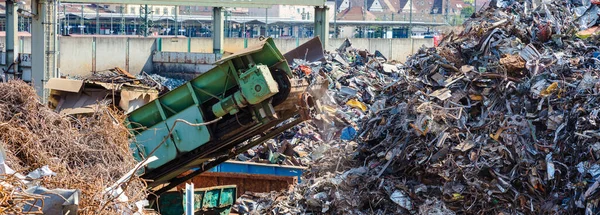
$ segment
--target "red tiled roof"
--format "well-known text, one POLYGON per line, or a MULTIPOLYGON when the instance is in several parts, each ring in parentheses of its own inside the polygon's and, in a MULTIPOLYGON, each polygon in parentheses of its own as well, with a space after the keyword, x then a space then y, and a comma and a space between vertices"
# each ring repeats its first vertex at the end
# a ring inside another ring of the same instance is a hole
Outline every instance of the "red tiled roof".
POLYGON ((339 21, 340 20, 362 20, 372 21, 376 20, 377 17, 372 13, 368 11, 367 10, 366 14, 363 19, 363 7, 358 6, 354 6, 347 9, 341 12, 337 15, 339 21))
POLYGON ((401 0, 380 0, 380 2, 381 4, 386 6, 386 8, 390 11, 388 12, 393 12, 397 13, 401 11, 402 9, 401 4, 401 0))

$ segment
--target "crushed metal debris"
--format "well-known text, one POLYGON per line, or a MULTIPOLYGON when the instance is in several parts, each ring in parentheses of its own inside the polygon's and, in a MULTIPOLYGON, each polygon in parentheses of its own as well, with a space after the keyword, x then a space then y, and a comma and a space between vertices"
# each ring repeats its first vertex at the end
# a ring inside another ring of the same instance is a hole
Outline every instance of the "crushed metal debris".
POLYGON ((350 40, 334 53, 327 54, 325 63, 296 61, 295 67, 306 74, 320 72, 330 76, 330 107, 324 106, 324 115, 313 122, 320 130, 327 149, 319 152, 320 156, 308 162, 309 167, 300 184, 291 190, 261 195, 248 193, 238 200, 237 210, 244 214, 552 214, 600 214, 600 165, 597 161, 600 157, 599 97, 600 89, 597 35, 581 38, 582 31, 597 25, 598 6, 587 1, 542 1, 532 8, 520 0, 498 0, 466 21, 463 32, 447 35, 436 48, 423 48, 408 58, 405 65, 394 66, 385 63, 385 58, 352 48, 350 40))

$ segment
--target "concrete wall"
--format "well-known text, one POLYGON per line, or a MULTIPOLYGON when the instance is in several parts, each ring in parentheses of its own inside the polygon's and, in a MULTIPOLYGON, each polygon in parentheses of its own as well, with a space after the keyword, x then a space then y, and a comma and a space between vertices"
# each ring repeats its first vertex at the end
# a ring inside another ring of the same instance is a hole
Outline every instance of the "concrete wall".
MULTIPOLYGON (((31 53, 31 37, 27 36, 27 37, 20 36, 18 40, 19 40, 16 45, 18 46, 18 44, 22 42, 23 43, 23 47, 18 50, 20 52, 27 53, 31 53)), ((3 36, 1 37, 0 38, 0 50, 3 52, 5 52, 5 37, 3 36)))
POLYGON ((95 39, 96 48, 95 53, 95 66, 92 70, 98 71, 102 71, 117 67, 128 70, 128 65, 129 61, 127 53, 127 46, 128 40, 120 38, 115 40, 116 39, 105 37, 99 37, 95 39))
MULTIPOLYGON (((379 51, 390 60, 395 60, 401 62, 405 62, 406 58, 413 53, 415 53, 422 46, 433 47, 433 39, 374 39, 358 38, 354 38, 350 40, 353 47, 361 49, 366 49, 372 52, 377 50, 379 51)), ((328 47, 325 49, 330 50, 335 50, 342 44, 345 39, 330 39, 328 47)))
POLYGON ((81 76, 88 75, 93 69, 94 60, 93 59, 93 46, 94 38, 90 37, 60 37, 60 53, 59 57, 60 69, 62 75, 77 76, 81 76))
POLYGON ((128 71, 133 73, 138 74, 143 71, 149 72, 153 70, 152 57, 153 53, 156 49, 156 40, 152 38, 137 38, 133 39, 130 39, 128 49, 129 47, 129 66, 128 71))
MULTIPOLYGON (((416 51, 423 45, 429 47, 433 46, 433 39, 379 39, 353 38, 351 41, 354 48, 365 49, 372 51, 378 50, 389 59, 404 62, 407 56, 416 51)), ((162 51, 167 52, 188 52, 188 38, 169 39, 165 38, 162 41, 162 51)), ((207 53, 212 53, 212 40, 209 38, 190 38, 190 52, 207 53)), ((308 38, 302 38, 298 39, 292 38, 283 38, 279 39, 273 39, 277 47, 283 54, 295 48, 299 45, 309 40, 308 38)), ((226 38, 224 44, 224 50, 228 52, 235 52, 244 49, 244 38, 226 38)), ((342 44, 345 39, 330 39, 327 50, 335 50, 342 44)), ((249 47, 259 43, 258 39, 248 39, 247 46, 249 47)))
POLYGON ((208 53, 198 53, 176 52, 154 52, 152 61, 153 67, 152 71, 159 74, 178 73, 201 73, 209 70, 214 67, 213 63, 214 64, 220 56, 220 55, 208 53))
POLYGON ((89 75, 91 71, 101 71, 116 67, 119 67, 128 71, 133 74, 138 74, 144 71, 148 72, 152 70, 152 54, 156 47, 156 40, 152 38, 137 38, 115 37, 111 38, 105 37, 60 37, 60 70, 62 75, 67 76, 82 76, 89 75))
MULTIPOLYGON (((59 62, 61 74, 69 76, 79 76, 88 75, 92 71, 99 71, 116 67, 120 67, 135 75, 143 71, 150 72, 154 69, 152 61, 153 52, 158 51, 159 45, 156 38, 126 37, 89 37, 59 37, 60 49, 59 62)), ((415 52, 422 46, 433 46, 433 39, 375 39, 355 38, 350 40, 354 47, 373 51, 378 50, 389 59, 404 62, 407 56, 415 52)), ((208 38, 162 38, 160 46, 162 52, 184 52, 205 53, 212 53, 212 40, 208 38)), ((293 38, 274 39, 276 45, 282 53, 286 53, 301 44, 309 40, 308 38, 297 39, 293 38)), ((226 38, 224 44, 224 50, 228 52, 235 52, 241 50, 246 46, 243 38, 226 38)), ((31 37, 22 37, 24 53, 31 53, 31 37)), ((330 39, 327 50, 335 50, 345 39, 330 39)), ((252 38, 247 41, 248 47, 258 44, 258 39, 252 38)), ((0 36, 0 47, 4 46, 4 38, 0 36)))

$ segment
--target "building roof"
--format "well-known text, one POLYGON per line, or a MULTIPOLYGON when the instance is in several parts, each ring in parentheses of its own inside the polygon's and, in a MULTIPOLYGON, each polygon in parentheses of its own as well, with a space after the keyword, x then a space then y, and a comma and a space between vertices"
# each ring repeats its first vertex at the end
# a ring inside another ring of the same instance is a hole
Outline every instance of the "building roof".
MULTIPOLYGON (((398 11, 400 7, 399 2, 401 0, 379 0, 379 2, 384 12, 396 12, 398 11)), ((354 7, 364 7, 366 2, 367 8, 371 8, 374 4, 375 0, 363 0, 348 0, 349 4, 349 8, 354 7)), ((345 0, 335 0, 336 4, 336 9, 338 12, 340 8, 345 0)))
POLYGON ((373 21, 377 19, 377 17, 372 13, 368 11, 367 10, 364 16, 363 15, 363 7, 359 6, 355 6, 348 8, 337 15, 337 19, 340 20, 364 20, 373 21))
POLYGON ((401 9, 400 4, 400 0, 379 0, 380 2, 380 3, 386 12, 391 13, 398 13, 401 9))
POLYGON ((62 7, 58 7, 58 12, 64 12, 71 13, 82 12, 82 5, 83 7, 83 12, 86 13, 95 13, 97 8, 99 13, 107 13, 116 12, 102 6, 94 4, 75 4, 65 3, 60 6, 62 7))

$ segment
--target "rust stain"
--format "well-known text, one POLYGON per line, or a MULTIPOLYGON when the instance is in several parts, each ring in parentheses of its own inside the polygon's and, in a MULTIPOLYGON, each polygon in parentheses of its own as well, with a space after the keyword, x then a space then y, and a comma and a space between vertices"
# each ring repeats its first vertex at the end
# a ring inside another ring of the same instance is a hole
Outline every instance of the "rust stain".
MULTIPOLYGON (((239 197, 247 191, 254 192, 263 192, 278 191, 286 189, 298 183, 297 178, 293 176, 288 177, 282 176, 265 175, 247 174, 225 173, 206 172, 188 181, 193 183, 196 188, 203 188, 226 185, 237 185, 237 197, 239 197)), ((181 184, 176 189, 181 190, 185 188, 185 184, 181 184)))

